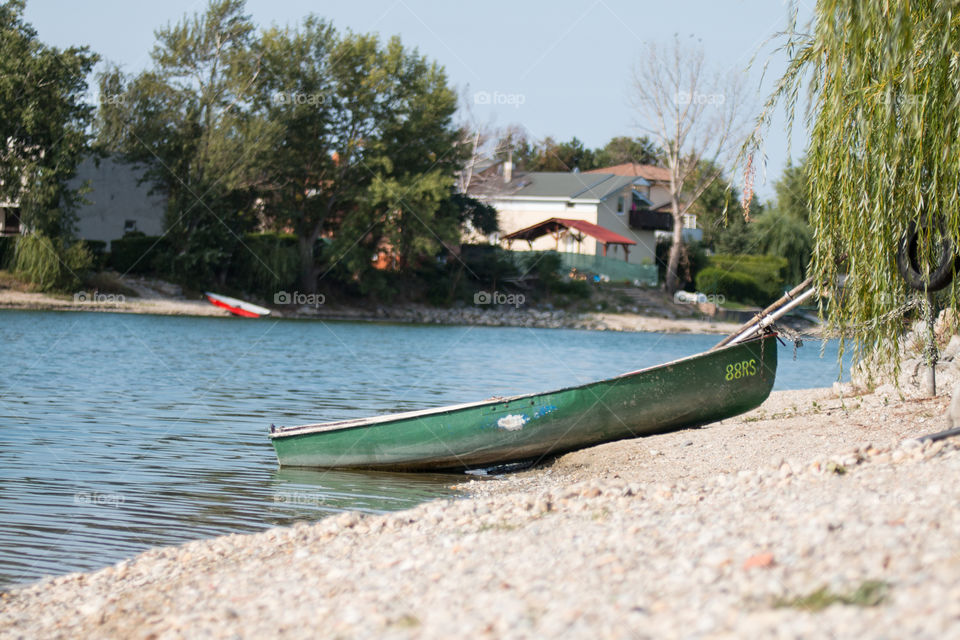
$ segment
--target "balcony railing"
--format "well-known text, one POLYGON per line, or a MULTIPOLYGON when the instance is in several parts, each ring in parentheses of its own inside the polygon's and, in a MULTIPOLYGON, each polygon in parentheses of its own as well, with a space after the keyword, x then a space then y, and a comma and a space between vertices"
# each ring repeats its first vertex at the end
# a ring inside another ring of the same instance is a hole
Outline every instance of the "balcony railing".
POLYGON ((673 219, 671 214, 667 212, 659 212, 648 209, 631 209, 629 213, 629 224, 631 228, 642 230, 659 230, 668 231, 673 229, 673 219))

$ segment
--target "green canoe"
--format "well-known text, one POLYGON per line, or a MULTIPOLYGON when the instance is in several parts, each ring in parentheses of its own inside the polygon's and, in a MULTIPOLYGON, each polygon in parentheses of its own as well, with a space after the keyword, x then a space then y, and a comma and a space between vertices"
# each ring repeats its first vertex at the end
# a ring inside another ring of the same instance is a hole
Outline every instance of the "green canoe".
POLYGON ((377 417, 289 427, 271 427, 271 438, 281 466, 379 469, 386 470, 466 470, 537 459, 606 442, 694 426, 731 417, 758 407, 768 396, 773 386, 777 364, 776 335, 767 335, 660 365, 577 387, 377 417))

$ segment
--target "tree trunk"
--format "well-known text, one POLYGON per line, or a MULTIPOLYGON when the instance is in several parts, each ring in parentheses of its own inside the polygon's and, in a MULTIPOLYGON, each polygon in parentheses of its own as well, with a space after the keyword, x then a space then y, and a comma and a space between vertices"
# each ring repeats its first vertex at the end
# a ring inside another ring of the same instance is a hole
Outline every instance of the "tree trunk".
POLYGON ((665 281, 665 291, 671 295, 677 291, 680 287, 679 267, 681 254, 683 247, 683 216, 674 214, 674 219, 673 238, 668 257, 665 281))
POLYGON ((317 273, 314 261, 313 247, 315 242, 315 238, 301 236, 298 237, 298 248, 300 260, 300 286, 303 294, 311 294, 316 293, 317 285, 317 273))

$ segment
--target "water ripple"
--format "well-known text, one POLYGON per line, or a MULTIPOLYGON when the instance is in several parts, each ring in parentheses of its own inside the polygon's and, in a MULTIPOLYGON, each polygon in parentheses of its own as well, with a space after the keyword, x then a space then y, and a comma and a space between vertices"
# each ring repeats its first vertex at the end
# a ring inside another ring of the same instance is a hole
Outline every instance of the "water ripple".
MULTIPOLYGON (((266 434, 269 423, 290 424, 361 417, 574 385, 703 351, 717 340, 712 336, 605 333, 559 330, 419 326, 96 314, 0 311, 0 365, 5 373, 0 396, 0 586, 32 581, 44 575, 100 568, 153 546, 316 519, 347 509, 375 513, 405 508, 426 500, 455 495, 449 487, 463 477, 330 471, 279 470, 266 434)), ((821 361, 817 345, 801 351, 795 363, 790 349, 782 353, 777 389, 829 385, 836 378, 835 345, 821 361)))

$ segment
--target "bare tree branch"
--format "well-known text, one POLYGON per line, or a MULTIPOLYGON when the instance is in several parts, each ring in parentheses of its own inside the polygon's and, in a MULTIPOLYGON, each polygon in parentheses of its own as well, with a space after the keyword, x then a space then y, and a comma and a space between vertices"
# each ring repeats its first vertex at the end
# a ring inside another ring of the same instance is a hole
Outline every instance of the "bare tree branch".
POLYGON ((736 75, 718 73, 707 68, 703 48, 698 45, 682 44, 676 36, 670 45, 649 44, 633 69, 633 105, 637 115, 637 128, 653 137, 665 152, 666 165, 670 175, 670 201, 673 220, 673 242, 668 261, 665 289, 672 294, 680 285, 678 270, 683 244, 683 217, 693 204, 733 160, 745 136, 745 121, 742 116, 744 102, 741 78, 736 75))

